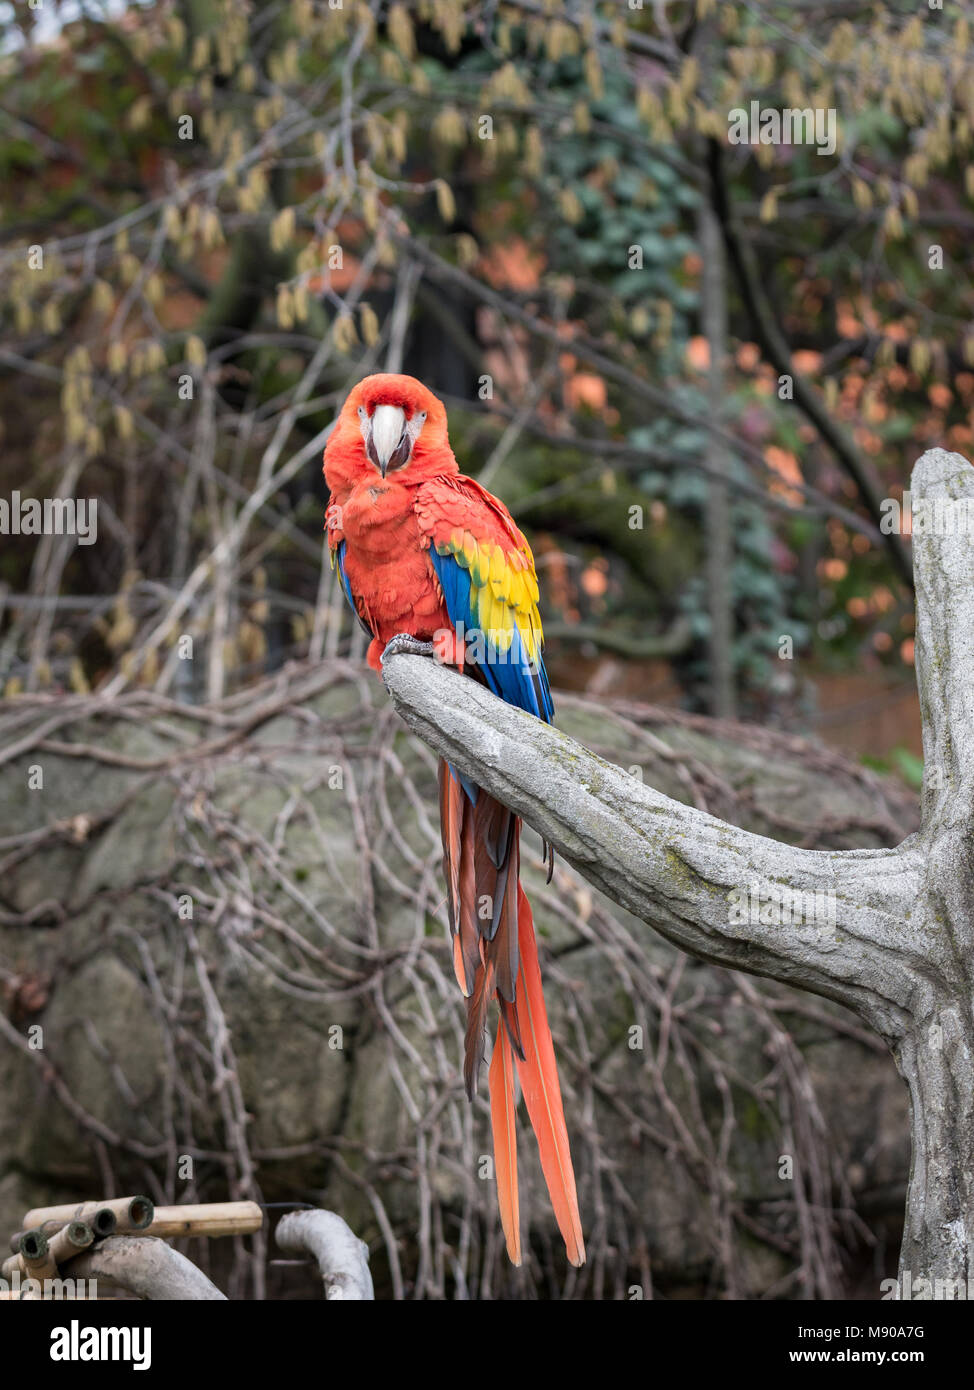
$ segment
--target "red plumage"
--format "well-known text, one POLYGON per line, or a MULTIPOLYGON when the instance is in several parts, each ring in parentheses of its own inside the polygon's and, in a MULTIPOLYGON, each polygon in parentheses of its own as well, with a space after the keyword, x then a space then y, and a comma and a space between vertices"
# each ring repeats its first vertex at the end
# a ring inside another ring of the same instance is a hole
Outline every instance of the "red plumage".
MULTIPOLYGON (((443 634, 456 634, 444 586, 462 580, 463 593, 477 611, 540 660, 541 629, 537 611, 537 586, 531 550, 502 503, 471 479, 460 474, 448 441, 446 408, 425 386, 409 376, 381 374, 365 378, 349 394, 325 451, 324 470, 331 496, 326 525, 348 598, 372 637, 367 660, 378 671, 386 644, 400 632, 437 645, 437 655, 444 657, 443 634)), ((543 1171, 571 1263, 581 1264, 585 1257, 575 1186, 551 1036, 544 1005, 531 909, 519 883, 520 819, 480 788, 471 797, 455 773, 441 760, 439 773, 441 829, 455 972, 469 1008, 463 1071, 466 1089, 472 1097, 483 1058, 489 1007, 496 998, 502 1015, 489 1078, 499 1204, 509 1255, 516 1265, 521 1261, 514 1120, 516 1073, 538 1141, 543 1171)), ((535 677, 513 701, 550 714, 546 684, 535 677)), ((454 640, 450 658, 464 669, 464 645, 454 640)), ((468 673, 490 681, 490 672, 465 664, 468 673)))

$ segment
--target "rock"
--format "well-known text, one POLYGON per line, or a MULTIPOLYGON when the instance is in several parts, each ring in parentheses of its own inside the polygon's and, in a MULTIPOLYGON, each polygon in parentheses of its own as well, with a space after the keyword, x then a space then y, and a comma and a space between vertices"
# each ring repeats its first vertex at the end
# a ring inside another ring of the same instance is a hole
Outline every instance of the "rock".
MULTIPOLYGON (((486 1099, 467 1105, 460 1077, 464 1015, 447 946, 432 755, 403 731, 374 676, 338 662, 320 668, 293 667, 213 708, 183 707, 141 691, 109 705, 95 697, 16 697, 0 712, 0 750, 22 746, 0 764, 0 1235, 12 1234, 27 1206, 141 1191, 165 1202, 208 1200, 310 1201, 339 1212, 371 1247, 376 1296, 627 1297, 633 1284, 672 1296, 878 1296, 879 1279, 892 1271, 908 1163, 906 1096, 892 1062, 843 1010, 824 1001, 689 960, 595 892, 563 863, 545 888, 536 835, 524 832, 525 883, 534 903, 590 1260, 569 1282, 526 1119, 521 1143, 522 1221, 533 1256, 519 1272, 508 1267, 496 1211, 486 1099), (856 1207, 881 1244, 878 1273, 850 1214, 856 1207), (43 769, 43 789, 28 790, 28 768, 43 769)), ((568 696, 558 701, 558 726, 664 791, 748 828, 819 848, 892 844, 916 827, 914 798, 826 749, 786 736, 628 704, 599 705, 568 696)), ((223 1274, 250 1293, 249 1275, 224 1242, 223 1274)))

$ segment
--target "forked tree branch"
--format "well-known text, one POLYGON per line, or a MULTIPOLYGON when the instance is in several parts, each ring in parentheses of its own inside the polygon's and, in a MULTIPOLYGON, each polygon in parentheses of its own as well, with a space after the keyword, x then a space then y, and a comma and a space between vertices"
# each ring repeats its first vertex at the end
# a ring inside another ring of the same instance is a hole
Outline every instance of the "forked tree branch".
POLYGON ((935 448, 919 459, 912 481, 917 612, 917 672, 924 728, 925 780, 922 828, 896 848, 812 852, 747 832, 659 793, 553 728, 501 701, 479 684, 417 655, 391 655, 383 671, 396 707, 411 729, 478 784, 519 813, 592 883, 680 947, 700 959, 771 978, 832 998, 853 1009, 889 1042, 912 1093, 914 1158, 901 1267, 916 1277, 974 1279, 974 925, 974 867, 970 850, 974 821, 974 547, 966 509, 974 522, 974 470, 963 457, 935 448), (823 894, 829 913, 788 910, 795 894, 823 894), (934 519, 930 531, 919 532, 921 509, 934 519), (747 912, 734 911, 734 902, 747 901, 747 912))

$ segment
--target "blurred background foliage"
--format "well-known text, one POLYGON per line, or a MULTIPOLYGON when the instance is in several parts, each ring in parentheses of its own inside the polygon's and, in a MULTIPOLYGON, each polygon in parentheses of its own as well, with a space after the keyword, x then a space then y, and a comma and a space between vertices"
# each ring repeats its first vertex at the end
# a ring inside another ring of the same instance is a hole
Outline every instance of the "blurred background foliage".
POLYGON ((69 536, 0 540, 0 677, 4 691, 152 687, 190 701, 222 695, 292 657, 362 651, 322 553, 321 447, 346 390, 367 371, 405 369, 446 399, 459 464, 507 500, 536 547, 554 683, 817 730, 915 780, 920 752, 913 680, 909 538, 880 533, 881 499, 901 496, 917 454, 934 444, 972 454, 974 296, 968 271, 974 218, 974 66, 966 7, 828 0, 579 1, 191 0, 42 6, 0 5, 0 315, 1 494, 98 498, 99 543, 77 547, 69 536), (728 112, 751 105, 836 110, 838 146, 730 144, 728 112), (188 633, 201 660, 179 661, 176 639, 188 633))

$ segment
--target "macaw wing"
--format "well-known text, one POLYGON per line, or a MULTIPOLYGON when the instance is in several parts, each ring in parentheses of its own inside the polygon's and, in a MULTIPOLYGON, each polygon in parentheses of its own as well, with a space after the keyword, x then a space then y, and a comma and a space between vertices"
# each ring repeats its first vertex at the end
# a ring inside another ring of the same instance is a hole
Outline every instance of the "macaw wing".
POLYGON ((482 671, 489 688, 504 700, 548 722, 553 721, 553 707, 543 656, 543 635, 538 606, 539 591, 533 558, 527 542, 502 504, 475 481, 463 476, 449 475, 431 480, 419 488, 414 508, 452 624, 463 633, 469 661, 482 671))
POLYGON ((371 638, 375 635, 370 627, 363 617, 352 593, 345 566, 345 555, 347 542, 341 538, 331 549, 330 556, 332 567, 337 569, 343 592, 348 603, 365 633, 371 638))

